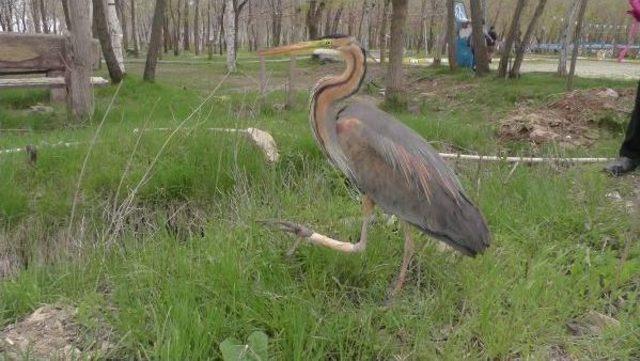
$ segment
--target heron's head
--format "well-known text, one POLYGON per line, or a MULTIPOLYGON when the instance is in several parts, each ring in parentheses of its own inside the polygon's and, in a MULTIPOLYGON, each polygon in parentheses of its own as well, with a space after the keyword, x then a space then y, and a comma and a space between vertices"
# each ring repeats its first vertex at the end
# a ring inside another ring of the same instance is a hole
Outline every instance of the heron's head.
POLYGON ((304 55, 313 53, 314 50, 323 48, 324 49, 332 49, 339 50, 344 49, 352 45, 356 45, 359 46, 358 42, 353 37, 344 35, 329 35, 316 40, 309 41, 261 50, 257 54, 264 56, 293 55, 304 55))

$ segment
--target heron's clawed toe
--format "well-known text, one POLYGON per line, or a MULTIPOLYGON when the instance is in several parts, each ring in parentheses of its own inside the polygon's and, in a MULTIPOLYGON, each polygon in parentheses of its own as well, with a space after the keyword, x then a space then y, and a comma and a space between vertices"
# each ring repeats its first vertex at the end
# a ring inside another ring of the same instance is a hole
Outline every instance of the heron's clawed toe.
POLYGON ((260 223, 276 228, 284 232, 291 233, 299 237, 306 238, 313 234, 312 230, 300 224, 288 221, 280 220, 268 220, 266 221, 261 221, 260 223))

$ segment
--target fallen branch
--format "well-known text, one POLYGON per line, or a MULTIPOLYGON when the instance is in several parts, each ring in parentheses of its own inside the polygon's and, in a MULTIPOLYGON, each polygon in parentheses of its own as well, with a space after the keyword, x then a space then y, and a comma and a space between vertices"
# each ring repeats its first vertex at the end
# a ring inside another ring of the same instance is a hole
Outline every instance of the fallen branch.
MULTIPOLYGON (((439 153, 441 157, 446 159, 469 160, 516 163, 601 163, 613 161, 617 158, 594 157, 578 158, 546 157, 525 157, 503 156, 472 155, 456 153, 439 153)), ((269 133, 255 128, 240 129, 224 128, 204 128, 204 130, 211 131, 247 134, 252 142, 263 150, 268 161, 274 163, 278 161, 279 155, 275 141, 269 133)), ((84 144, 81 142, 61 142, 52 144, 43 144, 44 147, 70 147, 84 144)), ((0 155, 12 153, 24 152, 26 148, 12 148, 8 149, 0 150, 0 155)), ((152 128, 150 129, 145 129, 142 131, 173 131, 173 128, 152 128)), ((134 128, 134 133, 140 132, 139 128, 134 128)), ((188 130, 192 128, 183 128, 183 130, 188 130)))
MULTIPOLYGON (((76 146, 82 144, 81 142, 60 142, 56 143, 52 143, 54 144, 46 143, 40 146, 55 148, 58 147, 69 147, 76 146)), ((26 147, 23 147, 19 148, 12 148, 0 150, 0 155, 5 154, 17 153, 21 152, 25 152, 27 151, 26 147)))
POLYGON ((597 158, 593 157, 587 158, 573 158, 551 157, 524 157, 502 156, 471 155, 455 153, 440 153, 440 156, 446 159, 473 160, 486 161, 506 162, 513 163, 521 162, 524 163, 592 163, 607 162, 615 160, 615 158, 597 158))
MULTIPOLYGON (((203 128, 202 130, 218 132, 239 133, 245 134, 249 140, 262 150, 266 158, 269 163, 276 163, 279 159, 279 154, 275 140, 268 132, 255 128, 238 129, 230 128, 203 128)), ((144 129, 145 132, 152 131, 172 131, 172 128, 153 128, 149 129, 144 129)), ((135 134, 141 130, 137 128, 133 130, 135 134)), ((194 128, 184 128, 185 132, 194 128)))

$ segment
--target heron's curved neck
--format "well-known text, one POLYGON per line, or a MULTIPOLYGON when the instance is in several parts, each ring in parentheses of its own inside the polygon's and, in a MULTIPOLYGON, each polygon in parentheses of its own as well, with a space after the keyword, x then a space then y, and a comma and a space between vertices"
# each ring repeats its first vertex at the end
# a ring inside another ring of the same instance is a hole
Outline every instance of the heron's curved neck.
POLYGON ((322 79, 317 84, 312 94, 311 111, 311 115, 310 119, 314 134, 320 145, 324 148, 332 132, 335 131, 335 123, 336 119, 332 119, 330 109, 335 103, 348 97, 358 90, 365 75, 366 71, 366 59, 363 51, 358 45, 351 45, 340 50, 346 63, 346 69, 342 74, 322 79))

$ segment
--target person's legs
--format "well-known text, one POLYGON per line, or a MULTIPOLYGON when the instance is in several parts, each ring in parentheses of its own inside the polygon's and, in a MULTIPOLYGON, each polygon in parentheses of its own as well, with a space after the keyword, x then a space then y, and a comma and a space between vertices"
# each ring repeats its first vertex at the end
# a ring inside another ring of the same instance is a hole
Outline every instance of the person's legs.
POLYGON ((620 156, 638 160, 640 160, 640 83, 637 91, 635 105, 630 122, 628 126, 625 139, 620 150, 620 156))
POLYGON ((640 84, 639 82, 634 109, 627 130, 625 138, 619 153, 620 157, 614 162, 605 167, 605 170, 615 176, 623 175, 636 169, 640 164, 640 84))

